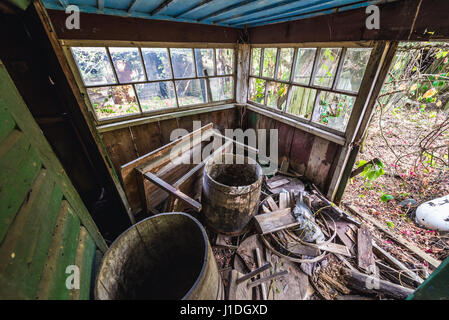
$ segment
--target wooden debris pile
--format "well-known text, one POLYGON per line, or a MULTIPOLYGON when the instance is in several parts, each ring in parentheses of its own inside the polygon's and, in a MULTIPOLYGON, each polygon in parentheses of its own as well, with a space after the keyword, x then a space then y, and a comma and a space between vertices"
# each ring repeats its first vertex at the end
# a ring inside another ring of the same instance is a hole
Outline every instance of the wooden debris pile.
POLYGON ((379 245, 381 242, 373 236, 366 224, 342 210, 326 199, 313 184, 305 184, 296 176, 278 175, 270 179, 266 179, 258 212, 246 234, 234 238, 217 235, 214 248, 218 261, 227 261, 224 265, 219 263, 226 286, 232 287, 230 299, 296 299, 325 299, 329 300, 378 299, 404 299, 414 291, 418 285, 425 280, 405 262, 400 261, 379 245), (301 193, 304 204, 312 211, 314 222, 324 235, 325 240, 318 242, 307 242, 301 230, 301 225, 294 212, 301 193), (258 268, 265 266, 268 262, 270 267, 259 272, 258 268), (238 282, 243 276, 246 280, 243 284, 238 282), (256 272, 248 278, 244 276, 252 272, 256 272), (223 254, 227 257, 223 260, 223 254))

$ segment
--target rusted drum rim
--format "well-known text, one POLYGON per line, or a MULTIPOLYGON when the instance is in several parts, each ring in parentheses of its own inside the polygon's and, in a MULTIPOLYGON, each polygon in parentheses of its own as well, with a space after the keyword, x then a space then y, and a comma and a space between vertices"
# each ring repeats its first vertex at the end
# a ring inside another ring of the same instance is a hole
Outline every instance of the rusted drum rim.
POLYGON ((200 273, 199 274, 191 288, 188 291, 180 300, 187 300, 194 291, 196 289, 204 274, 206 269, 209 249, 210 246, 206 232, 203 226, 197 219, 190 215, 182 212, 171 212, 169 213, 162 213, 145 219, 133 225, 127 229, 117 238, 114 241, 103 256, 102 260, 96 279, 94 291, 95 299, 98 299, 99 295, 99 287, 102 286, 104 291, 105 290, 104 286, 99 279, 99 275, 104 266, 107 261, 108 256, 115 248, 120 243, 120 239, 126 235, 130 230, 135 228, 138 233, 139 231, 136 226, 144 223, 152 219, 155 219, 161 216, 177 215, 181 215, 186 217, 193 221, 197 226, 201 232, 203 238, 204 246, 204 250, 203 261, 200 273))
MULTIPOLYGON (((209 159, 204 167, 204 173, 207 177, 206 181, 208 179, 214 183, 214 187, 227 194, 231 194, 240 195, 248 193, 253 191, 253 190, 258 188, 258 186, 261 182, 263 177, 263 173, 260 165, 253 159, 249 157, 245 156, 238 156, 234 154, 230 153, 223 153, 222 156, 222 160, 228 156, 232 155, 234 160, 238 157, 245 159, 243 160, 250 159, 255 163, 244 163, 240 165, 248 164, 256 166, 256 173, 258 177, 254 182, 248 185, 240 186, 230 186, 219 182, 212 178, 208 171, 208 170, 212 165, 216 164, 215 161, 217 159, 213 158, 209 159)), ((232 164, 239 165, 237 162, 232 164)))

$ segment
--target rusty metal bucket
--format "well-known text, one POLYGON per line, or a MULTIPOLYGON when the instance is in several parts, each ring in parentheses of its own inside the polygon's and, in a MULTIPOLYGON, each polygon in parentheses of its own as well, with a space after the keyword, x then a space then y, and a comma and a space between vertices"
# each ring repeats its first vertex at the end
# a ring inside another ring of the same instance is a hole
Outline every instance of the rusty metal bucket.
POLYGON ((204 228, 196 219, 185 213, 176 212, 161 214, 145 219, 131 227, 116 239, 105 254, 97 278, 95 288, 95 299, 159 299, 176 300, 180 299, 199 300, 224 300, 224 290, 221 278, 204 228))
POLYGON ((203 208, 203 212, 207 226, 216 232, 228 235, 238 235, 244 232, 249 222, 256 212, 261 190, 262 180, 263 176, 261 167, 251 158, 224 153, 220 158, 211 158, 206 164, 204 169, 202 195, 201 199, 203 208), (229 159, 233 160, 229 164, 229 159))

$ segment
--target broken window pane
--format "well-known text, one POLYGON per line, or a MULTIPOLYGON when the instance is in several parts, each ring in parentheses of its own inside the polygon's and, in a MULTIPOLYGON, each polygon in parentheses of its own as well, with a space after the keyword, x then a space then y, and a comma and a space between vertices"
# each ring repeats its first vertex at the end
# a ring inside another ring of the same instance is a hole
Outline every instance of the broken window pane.
POLYGON ((217 76, 218 75, 231 75, 233 72, 233 58, 234 50, 232 49, 216 49, 217 76))
POLYGON ((354 97, 330 92, 325 92, 321 91, 319 95, 315 108, 312 119, 316 122, 325 125, 329 127, 340 131, 344 131, 349 120, 355 99, 354 97))
POLYGON ((293 81, 299 84, 309 85, 309 84, 316 52, 316 48, 299 48, 297 54, 296 65, 295 63, 294 79, 293 81))
POLYGON ((337 89, 345 91, 356 92, 359 90, 365 71, 371 52, 371 48, 348 48, 345 55, 341 72, 338 80, 337 89))
POLYGON ((176 81, 176 90, 178 97, 179 106, 183 106, 190 105, 205 103, 207 102, 207 94, 206 83, 205 79, 194 79, 192 80, 188 80, 176 81))
POLYGON ((310 119, 312 113, 316 95, 316 89, 305 88, 300 86, 293 86, 292 89, 290 101, 287 110, 287 112, 293 115, 300 116, 305 118, 310 119))
POLYGON ((127 83, 139 81, 146 81, 145 76, 140 56, 139 50, 136 48, 108 48, 120 83, 127 83))
POLYGON ((268 88, 267 105, 270 107, 277 108, 275 109, 283 110, 286 104, 287 98, 288 85, 283 83, 275 82, 269 82, 268 84, 268 88))
POLYGON ((168 50, 165 48, 142 48, 142 53, 145 66, 148 78, 149 81, 158 80, 171 79, 172 75, 170 65, 168 54, 168 50))
POLYGON ((212 76, 215 74, 214 61, 214 54, 213 49, 194 49, 195 51, 196 66, 197 70, 198 76, 207 76, 204 72, 205 68, 207 71, 208 76, 212 76))
POLYGON ((322 48, 320 51, 320 55, 318 61, 317 69, 316 74, 314 80, 314 85, 327 88, 331 87, 334 79, 338 64, 339 59, 341 52, 341 48, 322 48))
POLYGON ((254 48, 252 49, 251 64, 251 75, 260 76, 260 68, 261 48, 254 48))
POLYGON ((280 50, 280 54, 279 59, 280 57, 276 79, 285 81, 289 81, 290 80, 291 68, 293 59, 294 49, 292 48, 283 48, 281 49, 280 50))
POLYGON ((134 90, 132 85, 124 85, 122 86, 112 86, 93 88, 87 88, 87 92, 93 108, 97 115, 98 119, 102 119, 124 115, 128 115, 138 113, 140 112, 134 90))
POLYGON ((274 78, 274 75, 276 63, 277 48, 265 48, 264 50, 263 65, 263 69, 262 76, 265 77, 270 78, 274 78))
POLYGON ((174 76, 176 78, 187 78, 194 77, 193 53, 192 49, 174 48, 170 50, 174 76))
POLYGON ((266 81, 261 79, 255 78, 250 78, 249 85, 249 100, 259 103, 263 104, 264 103, 265 91, 266 81))
POLYGON ((105 48, 101 47, 72 47, 71 49, 75 60, 85 85, 89 86, 92 85, 99 85, 112 84, 117 83, 105 48))
POLYGON ((140 104, 143 112, 150 111, 162 109, 167 108, 173 108, 177 107, 175 94, 174 90, 174 86, 172 81, 163 81, 159 82, 138 84, 135 85, 140 104))
POLYGON ((212 100, 215 101, 219 101, 228 100, 232 99, 234 95, 233 88, 233 77, 222 77, 218 78, 212 78, 209 80, 210 82, 211 91, 212 95, 212 100))

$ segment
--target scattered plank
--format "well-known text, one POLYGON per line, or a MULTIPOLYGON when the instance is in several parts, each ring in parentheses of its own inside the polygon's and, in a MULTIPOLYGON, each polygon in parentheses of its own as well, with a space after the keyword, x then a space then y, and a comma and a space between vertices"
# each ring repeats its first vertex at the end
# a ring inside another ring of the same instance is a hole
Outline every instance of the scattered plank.
POLYGON ((278 205, 276 203, 270 195, 269 197, 267 197, 266 201, 269 206, 272 212, 273 211, 278 211, 279 209, 278 205))
MULTIPOLYGON (((257 267, 261 267, 263 262, 262 259, 261 255, 260 250, 257 246, 255 249, 255 250, 257 265, 257 267)), ((267 290, 265 282, 262 282, 261 285, 262 294, 262 298, 263 300, 267 300, 267 290)), ((260 280, 264 274, 262 273, 260 276, 260 280)))
POLYGON ((345 256, 352 257, 352 256, 347 247, 343 245, 332 243, 328 243, 326 244, 321 244, 316 247, 320 249, 321 250, 326 251, 345 256))
POLYGON ((284 179, 272 181, 271 179, 267 181, 267 184, 269 189, 273 189, 284 185, 289 183, 291 181, 287 179, 284 179))
POLYGON ((320 252, 318 248, 310 246, 304 245, 298 242, 287 242, 286 247, 287 250, 292 253, 299 256, 305 255, 311 257, 315 257, 319 256, 320 252))
POLYGON ((336 231, 338 238, 341 240, 344 245, 348 248, 351 253, 351 254, 355 255, 355 245, 356 241, 347 234, 350 230, 352 232, 351 228, 349 227, 347 222, 341 221, 335 221, 335 224, 336 230, 334 228, 334 224, 329 222, 329 226, 332 231, 336 231))
POLYGON ((398 299, 405 299, 415 291, 412 289, 408 288, 380 279, 377 277, 366 275, 354 270, 345 269, 343 273, 348 286, 355 290, 366 293, 371 294, 375 294, 379 293, 391 298, 398 299))
POLYGON ((263 205, 262 204, 262 209, 264 213, 267 213, 271 212, 267 206, 263 205))
POLYGON ((416 245, 405 239, 401 236, 394 233, 381 223, 374 218, 367 214, 361 212, 356 208, 354 206, 348 205, 349 210, 355 214, 359 215, 360 217, 369 222, 388 235, 391 239, 405 247, 417 256, 423 259, 436 268, 441 264, 441 261, 434 258, 422 250, 417 247, 416 245))
POLYGON ((405 265, 390 254, 382 248, 373 240, 372 244, 374 253, 380 257, 381 257, 393 266, 397 268, 398 270, 402 271, 416 282, 419 284, 423 283, 424 281, 423 279, 419 277, 416 273, 408 269, 405 265))
POLYGON ((288 207, 288 199, 289 193, 282 192, 280 193, 279 194, 279 209, 284 209, 288 207))
POLYGON ((366 226, 362 225, 359 229, 357 235, 357 259, 358 267, 366 271, 371 274, 375 272, 375 262, 373 253, 372 248, 372 238, 371 234, 366 226))
POLYGON ((274 232, 295 226, 300 223, 291 215, 291 208, 286 208, 269 213, 257 215, 254 218, 256 227, 261 234, 266 234, 274 232))

